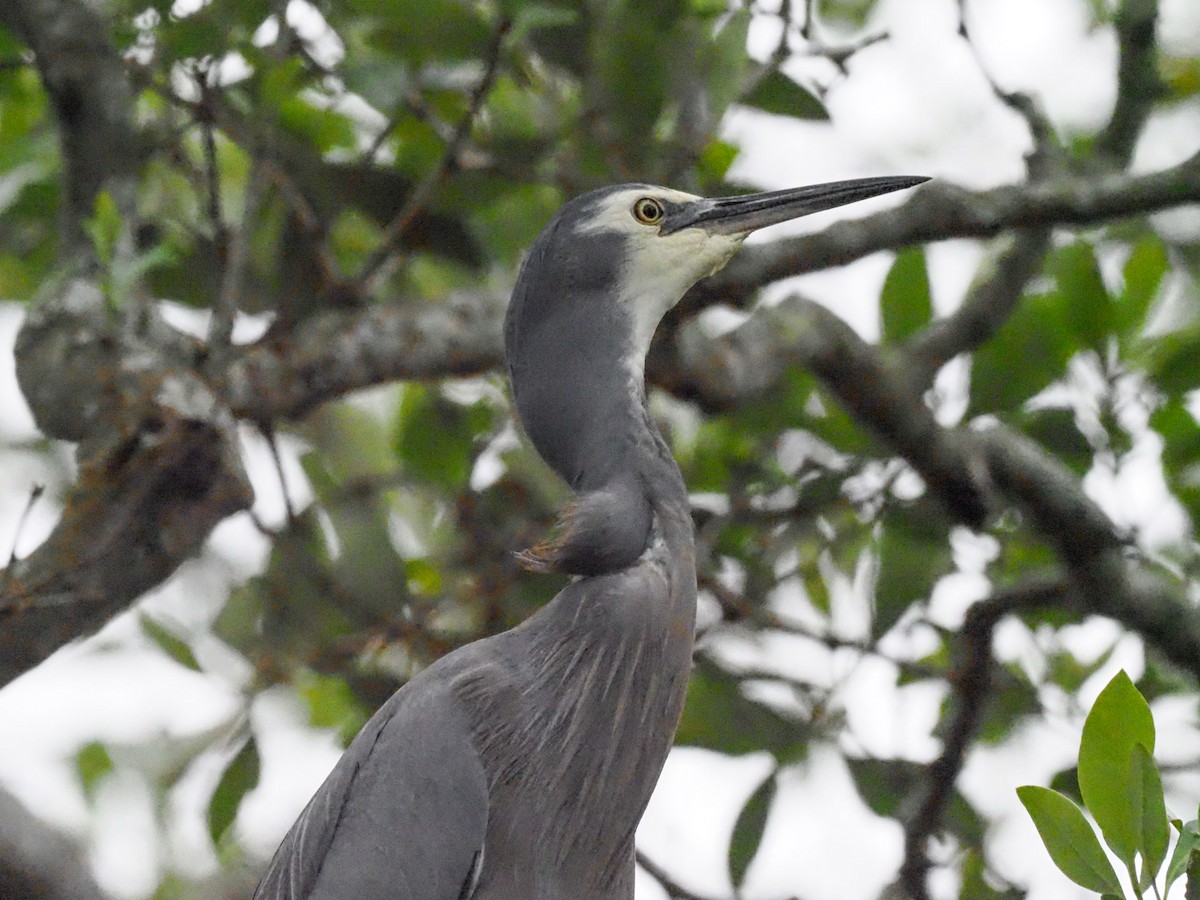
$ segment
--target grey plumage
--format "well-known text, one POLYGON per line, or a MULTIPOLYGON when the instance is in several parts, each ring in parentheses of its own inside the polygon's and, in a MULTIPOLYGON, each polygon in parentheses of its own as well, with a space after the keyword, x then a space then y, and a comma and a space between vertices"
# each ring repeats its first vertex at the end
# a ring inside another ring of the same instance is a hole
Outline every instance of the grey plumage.
POLYGON ((655 323, 692 283, 721 266, 752 228, 916 183, 921 179, 870 179, 715 202, 644 184, 595 191, 566 205, 536 240, 518 278, 505 327, 508 367, 517 413, 534 448, 577 493, 554 539, 521 555, 529 568, 580 575, 522 626, 458 649, 429 667, 394 695, 363 728, 278 848, 254 898, 263 900, 632 900, 635 831, 673 740, 690 672, 696 592, 692 523, 683 479, 646 407, 640 369, 655 323))

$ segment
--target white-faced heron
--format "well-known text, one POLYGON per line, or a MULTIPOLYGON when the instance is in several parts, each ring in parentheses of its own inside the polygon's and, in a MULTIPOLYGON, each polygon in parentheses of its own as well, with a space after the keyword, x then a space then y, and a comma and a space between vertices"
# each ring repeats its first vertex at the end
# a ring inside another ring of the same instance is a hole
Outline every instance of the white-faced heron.
POLYGON ((505 321, 507 366, 518 416, 532 445, 577 494, 553 540, 520 554, 527 568, 577 576, 555 598, 523 624, 507 632, 472 643, 443 657, 407 683, 366 724, 283 840, 254 896, 259 900, 626 900, 633 897, 634 834, 675 735, 691 666, 696 590, 692 519, 682 476, 646 407, 643 366, 657 323, 693 283, 721 268, 753 229, 918 184, 924 178, 888 176, 712 200, 650 185, 622 185, 588 193, 566 204, 536 239, 520 271, 505 321))

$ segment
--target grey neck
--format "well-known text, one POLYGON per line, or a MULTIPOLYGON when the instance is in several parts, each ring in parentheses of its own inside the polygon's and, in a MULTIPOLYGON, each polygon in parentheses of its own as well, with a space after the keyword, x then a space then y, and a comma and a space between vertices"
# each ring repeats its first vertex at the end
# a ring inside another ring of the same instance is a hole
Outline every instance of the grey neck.
POLYGON ((516 286, 506 322, 507 365, 516 408, 527 436, 547 463, 578 493, 575 501, 564 515, 557 538, 526 553, 522 560, 533 570, 593 575, 617 571, 634 563, 648 547, 659 500, 686 501, 682 479, 666 445, 647 413, 643 385, 635 379, 628 358, 634 351, 633 326, 625 309, 594 285, 574 280, 571 259, 539 260, 540 245, 536 244, 516 286))

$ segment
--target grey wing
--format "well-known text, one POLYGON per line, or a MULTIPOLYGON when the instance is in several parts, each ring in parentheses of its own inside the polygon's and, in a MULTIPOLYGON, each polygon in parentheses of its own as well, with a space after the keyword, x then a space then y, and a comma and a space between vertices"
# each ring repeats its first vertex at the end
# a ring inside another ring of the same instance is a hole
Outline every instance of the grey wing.
POLYGON ((481 866, 487 824, 488 796, 484 772, 470 737, 469 721, 457 699, 444 687, 417 679, 392 697, 364 727, 283 840, 254 895, 255 900, 465 900, 470 897, 481 866))

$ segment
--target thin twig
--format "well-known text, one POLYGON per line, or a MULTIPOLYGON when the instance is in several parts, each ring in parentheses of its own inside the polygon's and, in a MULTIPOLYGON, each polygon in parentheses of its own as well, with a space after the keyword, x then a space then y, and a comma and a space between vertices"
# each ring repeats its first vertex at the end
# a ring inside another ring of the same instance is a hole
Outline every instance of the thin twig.
POLYGON ((9 576, 11 569, 17 558, 18 547, 22 533, 27 523, 28 518, 37 501, 44 495, 45 485, 35 484, 31 490, 24 508, 18 518, 10 554, 4 575, 9 576))
POLYGON ((994 79, 979 53, 978 48, 971 35, 966 12, 966 0, 959 0, 959 33, 973 57, 978 69, 989 85, 995 97, 1025 120, 1033 143, 1033 149, 1026 157, 1027 172, 1031 178, 1044 178, 1067 167, 1067 156, 1058 141, 1051 121, 1034 98, 1020 91, 1009 91, 1001 87, 994 79))
POLYGON ((227 248, 228 230, 221 213, 220 202, 220 178, 211 105, 213 101, 213 89, 206 76, 202 81, 198 76, 201 94, 200 102, 196 106, 198 121, 200 125, 205 162, 205 183, 208 215, 213 228, 214 237, 218 248, 227 248))
POLYGON ((926 853, 926 842, 941 826, 941 821, 954 795, 956 782, 965 760, 966 753, 978 730, 992 695, 992 638, 996 625, 1007 615, 1018 612, 1060 606, 1069 598, 1072 589, 1062 576, 1034 580, 1003 589, 970 608, 960 632, 954 675, 949 679, 955 692, 947 720, 942 754, 927 768, 927 775, 915 792, 914 810, 905 821, 905 856, 899 875, 900 886, 912 900, 929 900, 926 877, 933 865, 926 853))
POLYGON ((467 109, 438 162, 415 188, 405 204, 384 229, 380 244, 363 265, 355 279, 360 294, 368 294, 389 262, 393 261, 396 248, 413 221, 424 208, 444 178, 454 167, 464 144, 498 73, 505 38, 511 28, 511 21, 503 18, 496 27, 488 54, 484 73, 472 92, 467 109))
POLYGON ((296 521, 296 513, 291 500, 289 488, 279 448, 275 429, 268 425, 260 425, 260 430, 268 444, 284 504, 287 524, 289 527, 294 525, 296 521))
POLYGON ((644 852, 639 849, 634 852, 637 864, 661 886, 671 900, 713 900, 713 898, 702 895, 689 890, 681 885, 659 865, 647 857, 644 852))
POLYGON ((974 350, 993 337, 1015 311, 1027 284, 1039 271, 1050 245, 1050 229, 1032 228, 1001 237, 996 242, 1000 247, 992 261, 980 269, 981 276, 970 288, 960 307, 953 313, 937 321, 913 336, 907 347, 907 371, 910 381, 918 392, 927 389, 942 366, 956 355, 974 350))
POLYGON ((232 332, 242 293, 249 260, 249 244, 263 190, 260 160, 256 155, 249 171, 243 199, 244 207, 241 225, 230 237, 221 290, 213 307, 207 341, 211 356, 217 366, 223 363, 232 342, 232 332))

